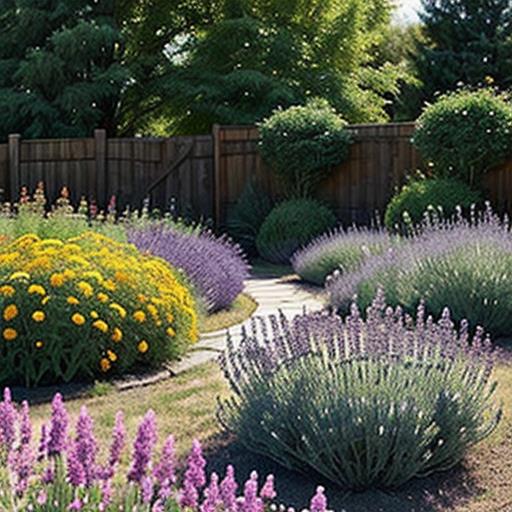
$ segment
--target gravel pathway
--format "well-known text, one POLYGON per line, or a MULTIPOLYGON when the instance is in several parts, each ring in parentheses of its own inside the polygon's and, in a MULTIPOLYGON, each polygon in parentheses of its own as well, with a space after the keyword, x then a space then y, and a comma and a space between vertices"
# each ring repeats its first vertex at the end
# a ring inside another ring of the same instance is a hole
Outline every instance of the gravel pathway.
MULTIPOLYGON (((253 316, 264 316, 278 313, 280 309, 286 316, 291 317, 302 312, 304 308, 309 311, 321 309, 323 304, 320 298, 301 284, 288 278, 276 278, 252 277, 246 283, 244 291, 253 297, 259 305, 253 316)), ((189 369, 217 358, 220 352, 226 347, 226 330, 221 330, 203 335, 198 343, 186 357, 179 361, 170 365, 170 371, 174 374, 179 374, 189 369)), ((230 328, 231 335, 235 338, 240 335, 241 326, 250 322, 246 322, 230 328)))

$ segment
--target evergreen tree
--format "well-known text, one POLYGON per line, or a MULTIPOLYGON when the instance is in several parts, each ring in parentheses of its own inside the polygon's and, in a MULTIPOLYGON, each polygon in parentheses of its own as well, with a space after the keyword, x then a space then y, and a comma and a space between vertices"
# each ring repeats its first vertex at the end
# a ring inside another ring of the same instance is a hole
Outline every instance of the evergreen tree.
POLYGON ((213 123, 242 124, 259 122, 277 108, 304 103, 311 97, 324 97, 349 121, 381 120, 385 118, 383 93, 396 88, 396 70, 389 66, 372 67, 372 51, 380 40, 382 28, 389 23, 391 5, 388 0, 313 0, 306 2, 275 0, 227 0, 224 4, 219 20, 204 30, 187 38, 184 43, 171 45, 170 64, 167 75, 162 79, 165 109, 161 112, 171 122, 170 130, 182 132, 208 131, 213 123))
POLYGON ((115 133, 121 92, 129 77, 128 72, 121 62, 124 46, 114 15, 114 0, 0 0, 0 104, 0 138, 4 138, 10 133, 17 132, 28 138, 90 136, 94 128, 104 127, 111 133, 115 133))
POLYGON ((421 18, 424 25, 422 40, 418 42, 417 50, 413 58, 416 73, 421 85, 413 91, 410 106, 410 118, 416 118, 425 102, 431 102, 438 94, 453 90, 461 86, 472 86, 493 85, 502 90, 512 86, 512 5, 510 0, 422 0, 423 8, 421 18))

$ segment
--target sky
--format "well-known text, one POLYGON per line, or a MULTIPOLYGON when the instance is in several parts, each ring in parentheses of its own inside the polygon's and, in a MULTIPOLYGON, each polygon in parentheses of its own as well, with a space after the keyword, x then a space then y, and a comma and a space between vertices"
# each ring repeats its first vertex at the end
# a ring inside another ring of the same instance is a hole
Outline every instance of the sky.
POLYGON ((399 6, 398 10, 397 15, 398 20, 406 22, 411 22, 417 20, 417 16, 416 11, 420 8, 421 0, 396 0, 399 6))

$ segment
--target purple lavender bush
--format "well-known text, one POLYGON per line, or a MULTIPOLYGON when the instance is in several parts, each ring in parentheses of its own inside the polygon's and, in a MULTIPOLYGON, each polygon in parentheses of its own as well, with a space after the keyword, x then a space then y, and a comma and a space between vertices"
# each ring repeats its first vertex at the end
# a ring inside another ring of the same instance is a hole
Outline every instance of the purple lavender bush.
MULTIPOLYGON (((24 402, 19 411, 13 402, 7 388, 0 406, 0 510, 8 512, 28 511, 39 512, 181 512, 268 512, 276 509, 276 492, 272 474, 261 483, 256 472, 252 473, 243 487, 238 485, 233 467, 229 465, 223 478, 215 473, 208 476, 205 470, 206 462, 199 442, 195 440, 187 460, 183 478, 178 478, 179 470, 174 439, 171 435, 165 440, 160 454, 156 454, 157 434, 156 417, 150 410, 140 423, 134 442, 128 471, 125 476, 121 463, 127 440, 122 412, 117 414, 110 444, 104 460, 100 460, 100 447, 95 437, 93 421, 85 406, 81 410, 73 433, 69 428, 70 421, 61 397, 58 393, 53 400, 51 419, 43 427, 36 447, 28 404, 24 402)), ((327 512, 327 502, 323 487, 319 487, 310 504, 311 512, 327 512)))
POLYGON ((243 291, 244 281, 249 275, 249 265, 239 246, 224 237, 217 237, 210 232, 190 233, 180 232, 161 224, 150 224, 142 228, 130 229, 128 236, 130 242, 135 244, 139 250, 150 253, 164 259, 178 269, 182 270, 198 294, 207 311, 211 313, 223 309, 229 308, 237 296, 243 291))
POLYGON ((378 293, 364 320, 355 304, 346 319, 327 313, 305 314, 290 320, 283 316, 254 321, 251 329, 244 331, 238 349, 231 341, 220 361, 233 395, 220 403, 219 418, 225 428, 236 435, 249 449, 266 455, 287 467, 306 472, 313 470, 343 487, 357 490, 396 487, 412 479, 450 468, 461 460, 469 447, 488 436, 499 422, 501 411, 493 402, 495 384, 490 381, 495 357, 490 342, 479 328, 471 341, 464 321, 457 332, 446 309, 438 322, 426 316, 423 304, 418 308, 416 322, 397 308, 386 307, 383 293, 378 293))
POLYGON ((358 268, 366 258, 381 253, 396 243, 397 239, 388 234, 385 230, 380 229, 358 228, 354 227, 348 230, 341 228, 328 232, 315 239, 303 248, 297 251, 293 256, 291 262, 295 272, 305 281, 319 285, 323 285, 327 276, 337 270, 341 272, 348 272, 358 268))
POLYGON ((378 288, 383 288, 389 303, 394 306, 401 304, 408 313, 413 314, 421 300, 425 301, 428 311, 438 317, 445 307, 449 307, 453 319, 457 322, 467 319, 473 326, 480 325, 494 336, 510 336, 512 331, 512 236, 508 219, 500 220, 489 208, 479 215, 473 212, 469 219, 465 219, 460 215, 452 221, 435 221, 396 246, 392 246, 382 254, 368 258, 359 268, 347 273, 336 272, 325 281, 331 307, 341 312, 347 312, 355 296, 359 306, 364 309, 369 305, 378 288))

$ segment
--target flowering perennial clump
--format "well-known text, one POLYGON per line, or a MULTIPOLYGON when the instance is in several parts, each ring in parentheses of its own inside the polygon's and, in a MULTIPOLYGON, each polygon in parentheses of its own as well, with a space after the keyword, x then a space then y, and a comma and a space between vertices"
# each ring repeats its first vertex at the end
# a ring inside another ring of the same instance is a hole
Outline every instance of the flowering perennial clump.
MULTIPOLYGON (((24 402, 19 411, 12 401, 10 391, 6 389, 0 407, 0 510, 8 512, 32 511, 37 512, 66 512, 70 511, 99 512, 267 512, 275 508, 276 491, 272 474, 262 484, 254 471, 243 487, 238 485, 233 467, 229 465, 223 478, 213 472, 208 478, 205 470, 206 462, 199 442, 195 440, 187 460, 183 479, 178 479, 179 468, 173 435, 165 440, 160 455, 156 455, 157 429, 155 414, 150 410, 141 421, 133 445, 130 464, 126 476, 120 462, 126 449, 127 439, 122 412, 116 415, 109 448, 104 457, 100 457, 100 446, 95 437, 93 421, 85 406, 81 410, 72 433, 71 422, 61 397, 58 393, 53 400, 50 422, 43 424, 37 445, 31 422, 28 404, 24 402)), ((310 504, 311 512, 327 512, 327 501, 322 486, 318 488, 310 504)))
POLYGON ((249 266, 239 246, 232 243, 229 239, 222 237, 215 237, 211 232, 193 233, 180 232, 162 224, 155 224, 129 230, 129 240, 141 250, 162 258, 174 267, 183 271, 194 287, 208 312, 214 312, 229 307, 238 295, 243 291, 244 281, 249 275, 249 266))
POLYGON ((99 234, 88 232, 78 237, 64 241, 50 239, 42 240, 34 235, 27 235, 0 247, 0 313, 2 317, 0 337, 0 382, 31 385, 122 373, 141 365, 152 365, 180 355, 197 337, 197 318, 194 302, 190 293, 167 263, 160 259, 141 254, 131 245, 116 242, 99 234))
POLYGON ((438 322, 426 316, 423 305, 419 307, 415 322, 398 308, 386 307, 383 295, 379 293, 363 319, 355 305, 346 319, 326 313, 305 314, 290 320, 283 316, 254 322, 250 330, 244 332, 238 349, 231 341, 220 361, 233 393, 232 397, 220 403, 219 417, 223 425, 237 436, 250 449, 267 455, 286 467, 304 471, 315 470, 330 480, 348 488, 395 487, 413 478, 450 468, 461 460, 467 448, 490 434, 500 420, 501 410, 493 404, 494 385, 490 380, 494 360, 489 340, 484 338, 480 328, 470 341, 467 322, 463 322, 457 333, 446 309, 438 322))
POLYGON ((445 306, 449 307, 453 319, 458 322, 467 319, 472 326, 480 325, 494 336, 510 336, 512 332, 512 236, 508 220, 502 221, 488 209, 480 214, 472 213, 469 219, 465 219, 460 215, 453 221, 434 220, 431 225, 424 225, 420 231, 379 255, 368 258, 359 268, 347 273, 336 272, 325 282, 331 307, 345 313, 356 296, 358 305, 363 309, 368 306, 379 287, 384 289, 389 303, 394 306, 402 305, 408 313, 413 314, 421 300, 425 301, 428 311, 437 317, 441 314, 445 306))
POLYGON ((366 258, 372 255, 381 253, 393 245, 396 239, 388 234, 384 229, 354 228, 347 230, 340 228, 326 233, 315 239, 303 248, 297 251, 293 256, 291 262, 295 272, 304 280, 322 286, 327 276, 336 270, 347 272, 358 268, 366 258))

